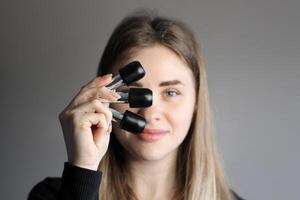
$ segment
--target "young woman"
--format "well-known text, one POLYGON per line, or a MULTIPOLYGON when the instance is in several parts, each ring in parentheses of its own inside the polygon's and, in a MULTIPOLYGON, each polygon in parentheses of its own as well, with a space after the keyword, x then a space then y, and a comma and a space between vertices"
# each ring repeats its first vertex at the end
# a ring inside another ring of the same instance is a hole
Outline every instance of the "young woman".
POLYGON ((206 72, 200 48, 191 30, 183 23, 176 20, 146 14, 128 16, 118 25, 109 40, 100 62, 97 77, 84 86, 59 116, 63 131, 69 161, 65 163, 62 178, 48 178, 34 187, 29 196, 29 200, 42 199, 75 199, 128 200, 220 200, 241 199, 229 187, 225 179, 217 152, 208 90, 206 72), (112 74, 116 75, 119 69, 131 61, 139 61, 145 70, 146 74, 144 78, 134 83, 132 87, 142 87, 151 89, 153 93, 153 103, 151 107, 143 108, 129 108, 127 104, 108 104, 102 100, 115 101, 119 98, 117 91, 125 91, 129 88, 123 86, 115 91, 111 91, 106 87, 112 80, 112 74), (147 123, 143 133, 138 135, 122 130, 116 124, 112 123, 112 115, 109 106, 121 112, 129 110, 144 117, 147 123))

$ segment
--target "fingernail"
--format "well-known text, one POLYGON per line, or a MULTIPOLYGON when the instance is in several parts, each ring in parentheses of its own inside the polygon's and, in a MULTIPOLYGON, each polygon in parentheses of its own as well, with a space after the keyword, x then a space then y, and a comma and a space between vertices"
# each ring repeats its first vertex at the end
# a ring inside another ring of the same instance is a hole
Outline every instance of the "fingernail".
POLYGON ((107 75, 102 76, 102 78, 107 78, 112 76, 111 72, 110 74, 105 74, 107 75))
POLYGON ((122 97, 117 93, 113 91, 110 91, 110 92, 114 97, 118 99, 122 97))

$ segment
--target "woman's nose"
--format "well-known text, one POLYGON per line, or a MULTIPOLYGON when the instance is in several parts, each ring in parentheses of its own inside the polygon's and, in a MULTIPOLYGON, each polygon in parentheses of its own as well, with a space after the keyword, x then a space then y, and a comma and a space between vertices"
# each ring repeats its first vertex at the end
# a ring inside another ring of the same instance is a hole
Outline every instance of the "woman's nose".
POLYGON ((158 98, 156 98, 156 96, 154 92, 153 91, 153 96, 152 105, 149 107, 144 108, 140 108, 137 113, 138 114, 144 117, 147 123, 155 122, 160 120, 162 116, 162 107, 159 102, 158 98))

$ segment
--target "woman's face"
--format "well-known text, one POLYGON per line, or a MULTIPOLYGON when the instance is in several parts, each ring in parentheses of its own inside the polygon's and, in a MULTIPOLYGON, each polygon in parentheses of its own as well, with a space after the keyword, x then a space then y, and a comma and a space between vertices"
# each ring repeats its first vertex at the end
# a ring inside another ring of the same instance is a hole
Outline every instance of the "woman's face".
MULTIPOLYGON (((191 123, 195 105, 195 82, 192 72, 184 61, 171 50, 161 45, 157 45, 137 50, 129 59, 122 62, 122 66, 132 61, 136 60, 141 63, 146 73, 145 77, 135 83, 132 87, 140 87, 152 89, 153 94, 153 103, 151 107, 143 108, 129 108, 128 104, 113 104, 110 106, 121 112, 129 110, 140 115, 145 118, 147 123, 144 132, 140 135, 136 135, 126 131, 122 130, 114 124, 113 131, 117 139, 125 149, 130 158, 137 160, 143 160, 152 161, 162 159, 168 156, 175 155, 179 146, 183 141, 187 134, 191 123)), ((125 91, 129 87, 123 86, 116 91, 125 91)))

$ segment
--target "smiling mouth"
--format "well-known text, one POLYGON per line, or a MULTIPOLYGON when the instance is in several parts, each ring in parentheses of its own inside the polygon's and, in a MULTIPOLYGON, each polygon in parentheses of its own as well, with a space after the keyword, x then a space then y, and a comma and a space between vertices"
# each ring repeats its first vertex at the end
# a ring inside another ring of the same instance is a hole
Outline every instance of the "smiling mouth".
POLYGON ((163 137, 169 133, 169 131, 161 129, 155 129, 145 128, 142 133, 138 135, 138 138, 142 140, 142 141, 149 142, 154 142, 159 140, 163 137))

